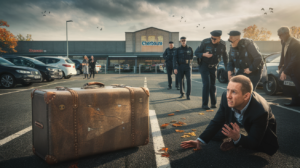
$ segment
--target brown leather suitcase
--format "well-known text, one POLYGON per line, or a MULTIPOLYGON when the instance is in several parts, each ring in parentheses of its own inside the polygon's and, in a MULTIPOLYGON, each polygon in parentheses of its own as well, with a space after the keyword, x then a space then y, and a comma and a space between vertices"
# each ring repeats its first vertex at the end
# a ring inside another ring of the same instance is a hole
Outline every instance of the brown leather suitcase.
POLYGON ((149 92, 147 88, 127 87, 123 85, 105 86, 101 83, 97 82, 91 82, 80 88, 70 88, 58 87, 55 89, 36 89, 31 92, 32 104, 32 109, 33 153, 45 160, 49 164, 54 164, 62 161, 76 159, 90 155, 108 152, 148 144, 149 140, 149 92))

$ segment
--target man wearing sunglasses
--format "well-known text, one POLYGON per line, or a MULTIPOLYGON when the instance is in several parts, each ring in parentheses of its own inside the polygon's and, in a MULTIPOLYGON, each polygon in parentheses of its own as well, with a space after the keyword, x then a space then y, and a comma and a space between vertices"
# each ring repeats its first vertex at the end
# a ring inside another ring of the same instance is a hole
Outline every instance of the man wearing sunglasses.
POLYGON ((201 75, 203 85, 202 96, 202 108, 208 110, 206 109, 211 109, 208 105, 209 97, 210 95, 211 103, 211 108, 215 108, 216 108, 216 88, 215 84, 216 80, 217 67, 222 57, 224 62, 225 67, 227 67, 228 57, 228 55, 226 49, 226 45, 225 41, 221 40, 222 31, 220 30, 216 30, 209 33, 211 34, 211 38, 204 39, 201 44, 197 49, 195 52, 199 66, 199 70, 201 75))
POLYGON ((227 40, 231 43, 231 47, 229 53, 228 74, 228 79, 230 80, 232 76, 237 75, 242 75, 247 76, 251 80, 253 87, 253 91, 255 91, 258 84, 262 77, 263 67, 264 64, 262 56, 258 48, 254 42, 250 39, 245 38, 241 39, 241 33, 238 31, 231 31, 228 35, 231 37, 227 40))
POLYGON ((193 51, 191 47, 187 46, 186 41, 186 37, 181 37, 180 39, 181 45, 180 47, 176 49, 174 56, 173 65, 175 74, 178 74, 178 80, 180 83, 180 92, 181 96, 178 98, 182 98, 184 97, 184 93, 183 82, 184 76, 186 76, 187 84, 187 90, 186 95, 187 100, 190 100, 191 87, 191 83, 192 65, 193 55, 193 51))

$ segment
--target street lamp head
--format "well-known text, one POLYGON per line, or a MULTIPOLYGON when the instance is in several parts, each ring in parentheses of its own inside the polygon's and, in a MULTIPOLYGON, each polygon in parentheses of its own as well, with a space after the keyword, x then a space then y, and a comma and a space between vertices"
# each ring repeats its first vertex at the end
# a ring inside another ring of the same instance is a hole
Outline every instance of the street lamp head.
POLYGON ((68 20, 65 22, 74 22, 72 20, 68 20))

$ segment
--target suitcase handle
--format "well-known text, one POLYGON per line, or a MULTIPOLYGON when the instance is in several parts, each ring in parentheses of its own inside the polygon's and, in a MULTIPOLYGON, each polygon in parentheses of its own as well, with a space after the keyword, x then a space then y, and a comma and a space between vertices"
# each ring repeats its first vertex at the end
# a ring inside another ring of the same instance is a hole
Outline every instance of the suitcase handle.
POLYGON ((100 82, 91 82, 84 84, 85 85, 81 88, 86 89, 95 89, 101 87, 99 88, 106 86, 102 83, 100 82))

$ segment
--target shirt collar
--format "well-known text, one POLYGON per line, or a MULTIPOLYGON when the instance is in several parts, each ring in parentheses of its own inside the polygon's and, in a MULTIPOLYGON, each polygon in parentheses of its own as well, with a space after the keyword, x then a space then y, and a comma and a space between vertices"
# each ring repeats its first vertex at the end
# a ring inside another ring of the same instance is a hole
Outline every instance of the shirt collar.
MULTIPOLYGON (((251 95, 249 100, 246 106, 240 111, 240 112, 242 116, 248 107, 252 98, 252 95, 251 95)), ((237 112, 239 111, 236 109, 232 108, 231 107, 232 111, 237 112)))
POLYGON ((285 45, 289 45, 292 39, 292 37, 289 37, 287 41, 286 40, 285 45))

